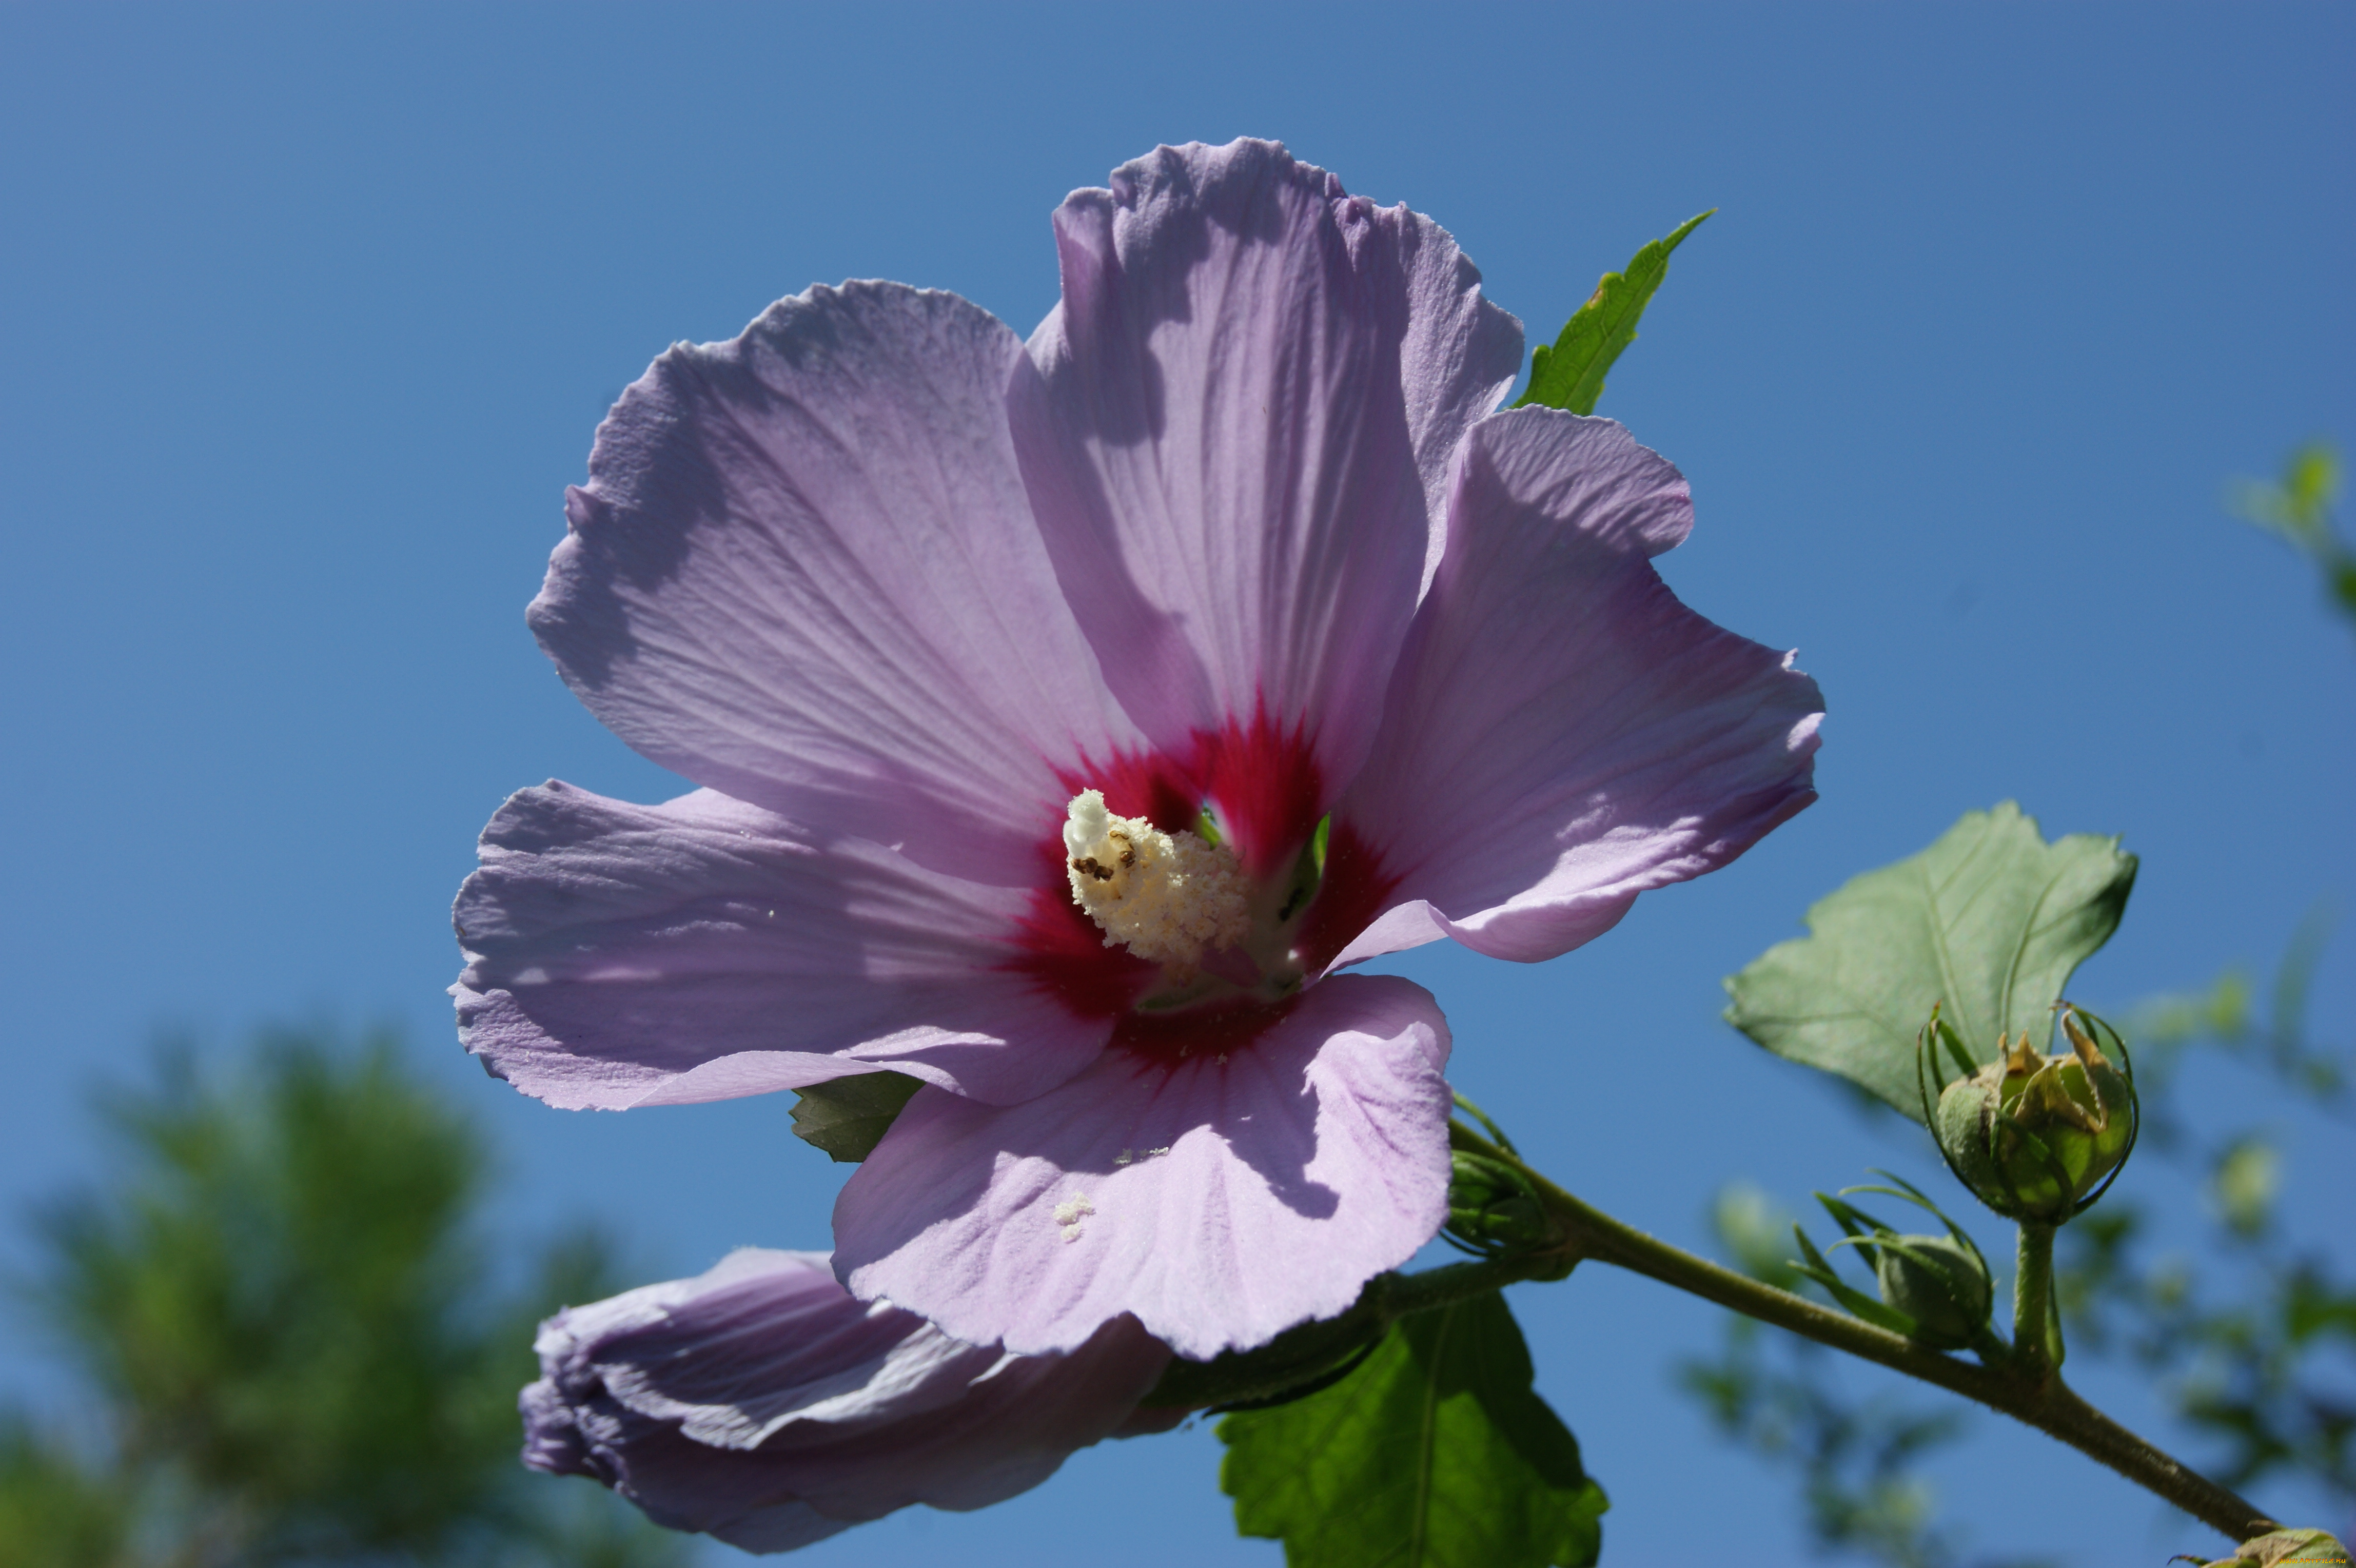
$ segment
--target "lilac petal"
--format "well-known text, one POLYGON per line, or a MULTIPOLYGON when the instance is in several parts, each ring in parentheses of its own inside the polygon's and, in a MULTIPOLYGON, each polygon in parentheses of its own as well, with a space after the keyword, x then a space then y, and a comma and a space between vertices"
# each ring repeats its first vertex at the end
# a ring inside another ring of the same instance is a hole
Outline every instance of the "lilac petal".
POLYGON ((959 1397, 832 1443, 815 1431, 801 1439, 793 1457, 796 1484, 816 1507, 833 1517, 871 1519, 916 1501, 960 1512, 990 1506, 1046 1480, 1069 1454, 1108 1437, 1130 1434, 1139 1401, 1158 1382, 1172 1356, 1169 1348, 1148 1335, 1132 1316, 1109 1321, 1068 1356, 1000 1355, 996 1369, 960 1387, 959 1397))
POLYGON ((842 1291, 824 1253, 740 1249, 699 1277, 647 1286, 586 1307, 567 1309, 544 1326, 538 1348, 561 1375, 594 1372, 605 1391, 639 1414, 674 1423, 684 1436, 714 1448, 752 1449, 796 1424, 822 1423, 835 1435, 937 1408, 999 1366, 1001 1352, 952 1340, 889 1304, 860 1304, 842 1291))
POLYGON ((1340 964, 1449 935, 1492 956, 1536 961, 1567 951, 1616 924, 1640 892, 1719 868, 1810 802, 1822 695, 1786 656, 1728 632, 1678 604, 1649 562, 1684 539, 1692 522, 1689 494, 1678 471, 1612 422, 1533 407, 1491 417, 1465 440, 1451 507, 1448 551, 1402 655, 1383 730, 1363 771, 1335 811, 1335 828, 1371 846, 1401 900, 1339 954, 1340 964))
POLYGON ((1338 786, 1362 757, 1438 531, 1447 459, 1464 426, 1494 406, 1519 368, 1520 325, 1481 297, 1478 274, 1441 228, 1404 208, 1380 209, 1269 142, 1166 148, 1114 172, 1110 188, 1076 191, 1055 214, 1064 296, 1029 344, 1036 376, 1018 375, 1011 398, 1017 449, 1059 577, 1116 694, 1156 745, 1183 757, 1194 736, 1266 714, 1280 733, 1305 724, 1325 779, 1338 786))
POLYGON ((1285 1017, 1250 1043, 1161 1058, 1116 1047, 1074 1080, 1035 1100, 1001 1110, 922 1090, 842 1190, 835 1212, 837 1268, 853 1291, 917 1309, 954 1336, 1037 1352, 1069 1349, 1125 1312, 1183 1356, 1197 1359, 1264 1342, 1289 1326, 1348 1307, 1366 1278, 1406 1261, 1442 1223, 1449 1172, 1446 1022, 1428 992, 1398 978, 1346 976, 1312 987, 1285 1017))
POLYGON ((544 1470, 590 1475, 624 1493, 663 1525, 710 1533, 751 1551, 787 1551, 912 1503, 968 1509, 1001 1500, 1046 1478, 1069 1453, 1139 1423, 1134 1408, 1170 1359, 1130 1318, 1109 1324, 1072 1357, 1024 1358, 952 1340, 915 1315, 883 1303, 859 1303, 836 1283, 826 1254, 744 1249, 701 1277, 646 1287, 548 1320, 536 1344, 544 1376, 522 1393, 527 1464, 544 1470))
POLYGON ((758 808, 705 790, 648 808, 552 783, 512 796, 484 831, 480 867, 461 888, 453 916, 468 962, 454 990, 462 1040, 497 1075, 558 1107, 610 1109, 694 1101, 796 1088, 851 1073, 890 1069, 991 1101, 1025 1099, 1069 1078, 1100 1052, 1110 1025, 1080 1019, 1002 967, 1014 958, 1015 920, 1028 906, 1012 893, 932 872, 868 841, 812 834, 758 808))
POLYGON ((780 301, 731 343, 671 349, 625 394, 599 431, 587 485, 568 496, 570 528, 528 618, 565 678, 597 717, 644 755, 695 780, 809 824, 900 845, 916 861, 989 882, 1027 883, 1071 792, 1056 770, 1138 741, 1110 699, 1051 572, 1013 458, 1002 394, 1023 348, 1002 323, 955 295, 862 282, 780 301))

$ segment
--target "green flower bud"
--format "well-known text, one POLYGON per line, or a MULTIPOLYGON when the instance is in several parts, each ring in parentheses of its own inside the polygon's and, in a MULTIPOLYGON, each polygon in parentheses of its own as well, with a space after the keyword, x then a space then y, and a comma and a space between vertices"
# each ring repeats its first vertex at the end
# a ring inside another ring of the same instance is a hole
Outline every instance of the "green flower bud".
POLYGON ((1981 1255, 1949 1237, 1906 1235, 1882 1238, 1875 1246, 1875 1269, 1881 1302, 1912 1320, 1912 1337, 1934 1348, 1957 1349, 1969 1346, 1989 1321, 1993 1305, 1993 1283, 1981 1255))
POLYGON ((1843 1188, 1840 1196, 1815 1195, 1846 1234, 1832 1249, 1855 1248, 1875 1272, 1879 1302, 1844 1283, 1802 1228, 1794 1223, 1792 1232, 1805 1259, 1794 1264, 1794 1272, 1822 1284, 1835 1300, 1862 1319, 1941 1350, 1964 1349, 1980 1342, 1991 1316, 1994 1293, 1991 1273, 1974 1241, 1914 1186, 1888 1172, 1877 1172, 1895 1185, 1843 1188), (1946 1236, 1902 1234, 1845 1200, 1857 1194, 1875 1194, 1904 1200, 1928 1211, 1947 1228, 1946 1236))
MULTIPOLYGON (((2124 1043, 2109 1026, 2065 1004, 2061 1026, 2072 1049, 2050 1057, 2032 1049, 2026 1031, 2011 1043, 1999 1038, 1997 1060, 1944 1086, 1930 1117, 1933 1133, 1953 1171, 1984 1203, 2008 1218, 2051 1224, 2065 1220, 2092 1203, 2124 1162, 2135 1140, 2138 1116, 2132 1079, 2105 1057, 2089 1028, 2106 1034, 2125 1063, 2124 1043)), ((1961 1042, 1935 1014, 1924 1035, 1923 1055, 1934 1065, 1942 1046, 1961 1058, 1961 1042)))
POLYGON ((1508 1166, 1462 1150, 1452 1154, 1447 1232, 1465 1249, 1486 1256, 1541 1248, 1558 1240, 1556 1228, 1526 1182, 1508 1166))
POLYGON ((1516 1257, 1529 1262, 1531 1253, 1557 1252, 1554 1262, 1528 1278, 1566 1278, 1578 1259, 1566 1246, 1564 1230, 1549 1211, 1508 1137, 1486 1113, 1461 1093, 1453 1096, 1458 1108, 1478 1122, 1485 1138, 1460 1121, 1451 1122, 1451 1165, 1448 1218, 1440 1237, 1461 1251, 1491 1260, 1516 1257))

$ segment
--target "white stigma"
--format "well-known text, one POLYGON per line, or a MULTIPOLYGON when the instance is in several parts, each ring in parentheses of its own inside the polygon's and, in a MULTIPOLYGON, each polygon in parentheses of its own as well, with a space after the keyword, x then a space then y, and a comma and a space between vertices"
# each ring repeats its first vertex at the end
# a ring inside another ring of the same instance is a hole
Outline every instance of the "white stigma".
POLYGON ((1248 935, 1250 922, 1244 879, 1233 854, 1222 845, 1212 845, 1192 832, 1162 832, 1147 821, 1111 814, 1100 791, 1087 789, 1071 800, 1063 832, 1068 877, 1076 902, 1106 931, 1105 945, 1126 945, 1141 959, 1184 967, 1194 966, 1209 950, 1234 945, 1248 935))

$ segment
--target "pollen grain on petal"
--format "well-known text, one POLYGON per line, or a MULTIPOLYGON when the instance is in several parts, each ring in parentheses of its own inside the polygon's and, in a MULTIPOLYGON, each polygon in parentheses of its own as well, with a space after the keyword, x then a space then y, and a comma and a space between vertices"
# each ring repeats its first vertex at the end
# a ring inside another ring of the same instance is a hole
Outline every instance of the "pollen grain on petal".
POLYGON ((1055 1208, 1053 1217, 1061 1232, 1061 1239, 1066 1243, 1077 1242, 1083 1232, 1082 1219, 1095 1213, 1094 1206, 1085 1193, 1076 1193, 1073 1197, 1055 1208))
POLYGON ((1108 810, 1102 792, 1090 788, 1071 800, 1063 831, 1067 874, 1075 902, 1106 932, 1106 946, 1125 945, 1141 959, 1192 967, 1208 951, 1239 943, 1251 929, 1246 882, 1232 852, 1187 831, 1163 832, 1145 819, 1117 816, 1108 810))

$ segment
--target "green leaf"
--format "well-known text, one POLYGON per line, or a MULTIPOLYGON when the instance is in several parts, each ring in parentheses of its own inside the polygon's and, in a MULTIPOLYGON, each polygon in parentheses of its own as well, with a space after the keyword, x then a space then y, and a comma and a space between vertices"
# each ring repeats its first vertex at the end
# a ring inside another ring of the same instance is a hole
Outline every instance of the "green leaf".
POLYGON ((1605 1495, 1583 1472, 1575 1438, 1532 1389, 1532 1368, 1524 1340, 1501 1295, 1494 1293, 1400 1320, 1361 1368, 1333 1387, 1277 1408, 1230 1414, 1217 1429, 1228 1450, 1222 1469, 1222 1488, 1235 1498, 1240 1534, 1283 1539, 1289 1568, 1586 1568, 1597 1561, 1605 1495))
POLYGON ((2040 1044, 2050 1037, 2052 1007, 2077 965, 2106 941, 2122 918, 2137 865, 2112 838, 2076 834, 2048 844, 2015 803, 2006 802, 1987 812, 1969 812, 1927 850, 1856 878, 1807 911, 1810 937, 1779 943, 1725 983, 1732 1000, 1724 1016, 1751 1038, 1776 1054, 1844 1077, 1919 1121, 1922 1114, 1915 1060, 1916 1039, 1936 1003, 1977 1062, 1994 1059, 1998 1034, 2027 1031, 2040 1044))
POLYGON ((1631 261, 1625 273, 1605 273, 1592 295, 1574 313, 1551 348, 1541 344, 1533 349, 1529 387, 1515 406, 1537 404, 1590 415, 1603 390, 1605 376, 1622 352, 1635 339, 1638 321, 1666 274, 1669 255, 1716 208, 1690 219, 1666 237, 1644 245, 1631 261))
POLYGON ((800 1090, 792 1114, 794 1134, 827 1153, 837 1163, 860 1163, 872 1152, 923 1081, 896 1072, 882 1071, 836 1079, 800 1090))

